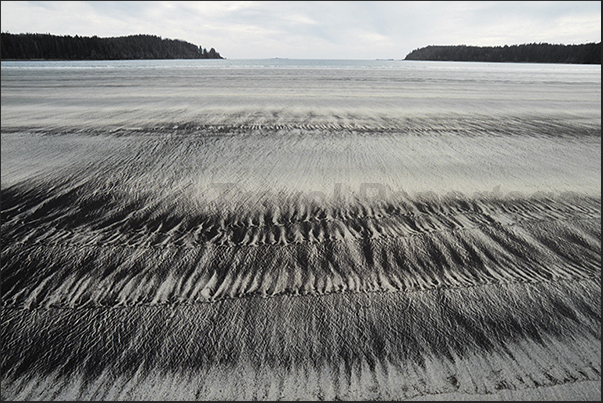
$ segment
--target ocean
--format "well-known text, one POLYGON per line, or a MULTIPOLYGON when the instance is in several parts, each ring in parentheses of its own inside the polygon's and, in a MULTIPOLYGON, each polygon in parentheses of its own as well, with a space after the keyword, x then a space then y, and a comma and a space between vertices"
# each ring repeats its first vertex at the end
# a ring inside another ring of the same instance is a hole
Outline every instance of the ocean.
POLYGON ((457 399, 600 399, 601 151, 601 65, 441 62, 390 60, 222 60, 54 61, 1 61, 1 192, 2 224, 0 348, 2 398, 10 400, 251 400, 391 400, 432 398, 457 399))

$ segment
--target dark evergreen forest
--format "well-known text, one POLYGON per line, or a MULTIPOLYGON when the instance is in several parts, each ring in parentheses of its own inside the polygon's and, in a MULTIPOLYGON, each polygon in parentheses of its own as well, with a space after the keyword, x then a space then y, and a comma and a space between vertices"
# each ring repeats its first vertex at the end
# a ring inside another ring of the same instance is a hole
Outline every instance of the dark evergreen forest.
POLYGON ((21 60, 114 60, 137 59, 223 59, 213 47, 208 51, 204 48, 181 40, 167 39, 152 35, 137 35, 101 38, 96 36, 91 37, 79 36, 60 36, 48 34, 19 34, 1 33, 1 57, 3 61, 12 59, 21 60))
POLYGON ((461 45, 451 46, 429 46, 413 50, 406 56, 404 60, 450 61, 509 62, 546 63, 591 64, 601 64, 601 42, 573 45, 552 44, 544 43, 536 43, 508 46, 482 47, 461 45))

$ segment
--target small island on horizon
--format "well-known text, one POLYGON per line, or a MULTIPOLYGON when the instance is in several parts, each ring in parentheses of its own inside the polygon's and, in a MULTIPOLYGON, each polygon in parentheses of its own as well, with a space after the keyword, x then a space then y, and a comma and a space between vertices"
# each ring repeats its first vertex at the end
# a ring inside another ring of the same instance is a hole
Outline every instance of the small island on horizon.
POLYGON ((601 42, 571 45, 540 43, 534 43, 518 45, 490 46, 483 47, 462 45, 454 45, 442 46, 432 45, 414 50, 407 55, 404 60, 429 61, 459 61, 482 62, 509 62, 542 63, 587 64, 601 64, 601 42))
POLYGON ((1 35, 1 44, 0 59, 5 60, 120 60, 155 59, 225 59, 213 48, 207 49, 185 41, 163 38, 158 36, 141 34, 119 37, 109 37, 103 38, 95 36, 90 37, 82 36, 62 36, 47 34, 28 33, 22 34, 3 33, 1 35))

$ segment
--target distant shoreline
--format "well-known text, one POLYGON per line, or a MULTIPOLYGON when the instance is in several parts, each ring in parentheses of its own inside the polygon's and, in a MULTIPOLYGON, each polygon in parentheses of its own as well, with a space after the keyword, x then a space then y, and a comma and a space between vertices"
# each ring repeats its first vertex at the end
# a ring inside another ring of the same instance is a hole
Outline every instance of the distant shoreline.
POLYGON ((185 41, 162 38, 158 36, 142 34, 118 37, 109 37, 63 36, 33 33, 19 34, 1 33, 1 50, 2 60, 143 60, 202 59, 224 59, 213 47, 208 51, 207 49, 185 41))
POLYGON ((404 60, 429 61, 454 61, 477 62, 544 63, 567 64, 601 64, 601 42, 592 43, 568 45, 541 43, 535 43, 518 45, 488 46, 481 47, 477 46, 457 45, 436 46, 432 45, 414 50, 407 55, 404 60))

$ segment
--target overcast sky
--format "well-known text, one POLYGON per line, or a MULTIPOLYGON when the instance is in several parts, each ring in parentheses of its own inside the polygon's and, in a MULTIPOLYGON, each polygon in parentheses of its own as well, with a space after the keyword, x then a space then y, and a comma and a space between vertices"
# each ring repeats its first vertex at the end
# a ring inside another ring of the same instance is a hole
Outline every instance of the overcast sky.
POLYGON ((1 32, 111 37, 138 34, 150 34, 172 39, 180 39, 209 49, 214 48, 228 59, 279 58, 317 59, 402 59, 413 49, 430 45, 459 45, 496 46, 539 42, 573 44, 601 41, 601 1, 333 1, 58 1, 1 1, 1 32))

